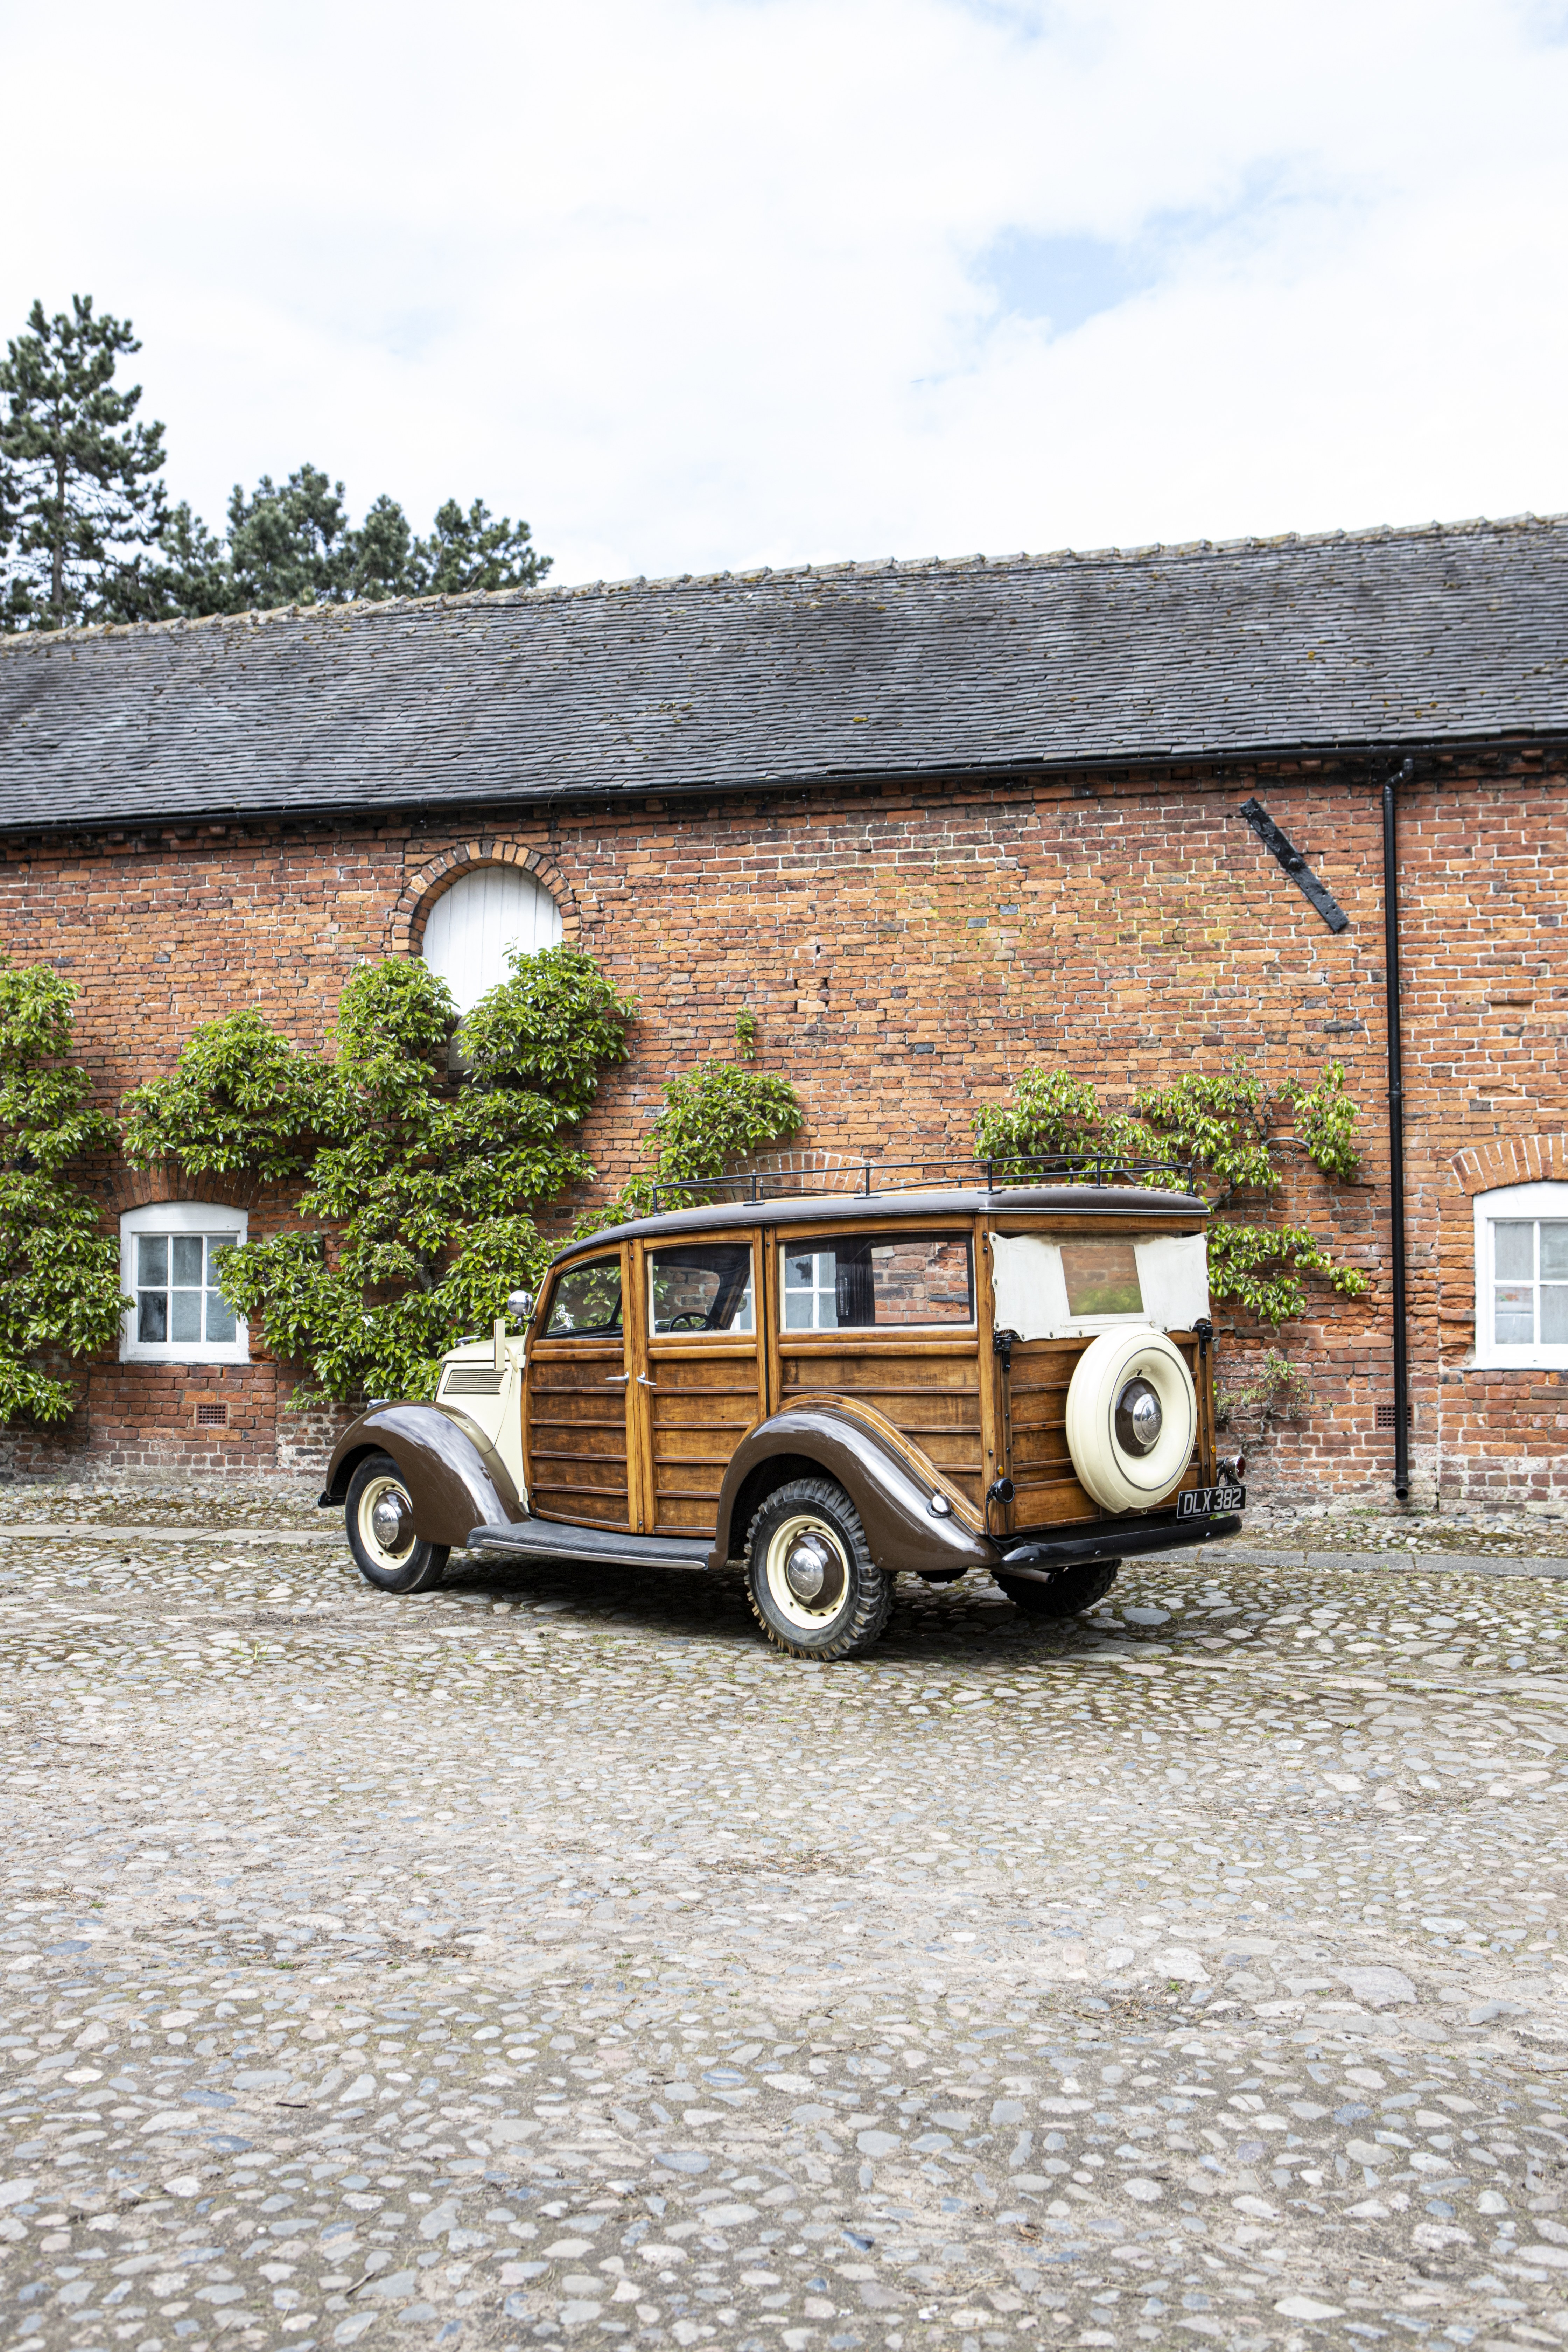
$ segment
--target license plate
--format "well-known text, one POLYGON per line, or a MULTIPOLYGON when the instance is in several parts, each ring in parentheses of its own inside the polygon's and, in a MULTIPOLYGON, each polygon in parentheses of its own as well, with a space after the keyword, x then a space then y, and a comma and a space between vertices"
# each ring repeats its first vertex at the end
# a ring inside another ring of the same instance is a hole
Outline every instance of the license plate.
POLYGON ((1230 1483, 1222 1483, 1213 1486, 1186 1490, 1179 1494, 1177 1500, 1177 1517, 1181 1519, 1238 1512, 1245 1508, 1247 1496, 1245 1486, 1230 1483))

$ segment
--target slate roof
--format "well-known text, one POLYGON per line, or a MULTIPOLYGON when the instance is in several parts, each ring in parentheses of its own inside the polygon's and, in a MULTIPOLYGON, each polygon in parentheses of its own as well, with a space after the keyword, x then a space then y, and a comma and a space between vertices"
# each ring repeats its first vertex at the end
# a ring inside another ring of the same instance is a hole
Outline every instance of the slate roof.
POLYGON ((123 824, 281 812, 308 814, 822 783, 879 777, 1015 772, 1260 753, 1465 743, 1568 734, 1568 516, 1399 530, 1007 559, 851 565, 340 607, 0 640, 0 827, 123 824))

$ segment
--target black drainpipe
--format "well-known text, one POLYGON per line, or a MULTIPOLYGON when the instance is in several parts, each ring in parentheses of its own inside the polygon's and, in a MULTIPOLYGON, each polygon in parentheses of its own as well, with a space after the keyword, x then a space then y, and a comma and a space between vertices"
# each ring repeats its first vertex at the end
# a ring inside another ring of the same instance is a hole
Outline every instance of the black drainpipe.
POLYGON ((1395 784, 1412 781, 1415 761, 1407 758, 1396 775, 1385 775, 1382 789, 1386 1015, 1392 1249, 1394 1418, 1394 1493, 1402 1503, 1409 1495, 1409 1406, 1405 1188, 1404 1105, 1401 1036, 1398 877, 1395 824, 1395 784))

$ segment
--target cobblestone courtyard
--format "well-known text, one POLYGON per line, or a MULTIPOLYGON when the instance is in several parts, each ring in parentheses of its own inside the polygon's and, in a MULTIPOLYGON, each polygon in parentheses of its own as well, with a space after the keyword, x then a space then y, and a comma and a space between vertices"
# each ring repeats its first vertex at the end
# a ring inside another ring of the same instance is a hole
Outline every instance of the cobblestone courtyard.
POLYGON ((822 2352, 1083 2345, 1568 2347, 1568 1968, 1559 1935, 1568 1858, 1568 1561, 1472 1555, 1305 1553, 1310 1530, 1128 1570, 1094 1616, 1060 1631, 1026 1622, 988 1587, 904 1591, 889 1638, 866 1662, 812 1669, 767 1650, 734 1580, 573 1577, 466 1559, 437 1594, 393 1601, 368 1591, 314 1514, 236 1502, 224 1533, 199 1498, 62 1497, 4 1493, 6 1885, 0 2230, 5 2341, 45 2347, 521 2347, 537 2340, 822 2352))

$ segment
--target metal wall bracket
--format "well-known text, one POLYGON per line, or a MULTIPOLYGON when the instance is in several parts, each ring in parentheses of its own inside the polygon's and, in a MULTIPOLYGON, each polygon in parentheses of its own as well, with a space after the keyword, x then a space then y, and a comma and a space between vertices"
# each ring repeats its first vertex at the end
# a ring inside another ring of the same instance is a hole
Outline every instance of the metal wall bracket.
POLYGON ((1349 919, 1333 896, 1255 797, 1241 805, 1240 813, 1264 845, 1321 917, 1328 928, 1336 934, 1349 929, 1349 919))

